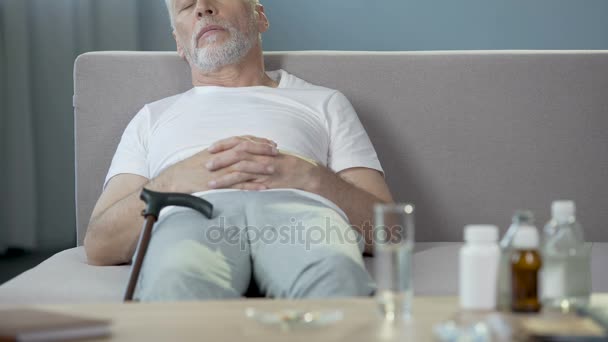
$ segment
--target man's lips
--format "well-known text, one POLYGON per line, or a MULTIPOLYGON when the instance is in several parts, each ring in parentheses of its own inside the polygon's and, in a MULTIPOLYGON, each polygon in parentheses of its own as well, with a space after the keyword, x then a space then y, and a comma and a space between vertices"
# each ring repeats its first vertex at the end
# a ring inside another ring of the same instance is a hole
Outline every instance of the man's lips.
POLYGON ((205 27, 199 32, 199 33, 197 36, 197 41, 207 33, 211 32, 224 31, 224 28, 220 26, 216 25, 210 25, 205 27))

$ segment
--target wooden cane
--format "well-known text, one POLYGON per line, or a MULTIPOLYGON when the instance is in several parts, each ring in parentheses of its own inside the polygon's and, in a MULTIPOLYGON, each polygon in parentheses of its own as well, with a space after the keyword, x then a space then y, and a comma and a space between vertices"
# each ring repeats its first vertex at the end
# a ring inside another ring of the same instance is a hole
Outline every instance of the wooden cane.
POLYGON ((147 250, 152 234, 153 227, 158 218, 152 215, 147 215, 145 219, 143 230, 140 236, 137 249, 138 253, 137 253, 130 273, 128 285, 124 297, 124 302, 132 301, 135 289, 147 250))
POLYGON ((151 191, 144 188, 139 197, 146 203, 146 207, 142 213, 145 219, 143 228, 141 233, 139 239, 134 262, 131 270, 129 280, 124 297, 125 302, 133 301, 134 294, 145 257, 152 235, 154 224, 157 222, 161 209, 167 206, 179 206, 191 208, 199 212, 209 219, 212 217, 213 208, 212 204, 201 198, 190 195, 177 193, 163 193, 151 191))

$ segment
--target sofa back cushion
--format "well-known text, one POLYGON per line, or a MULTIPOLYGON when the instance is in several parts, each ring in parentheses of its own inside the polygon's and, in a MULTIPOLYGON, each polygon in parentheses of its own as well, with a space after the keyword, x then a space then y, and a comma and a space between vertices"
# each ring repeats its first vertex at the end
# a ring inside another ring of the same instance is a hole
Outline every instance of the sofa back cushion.
MULTIPOLYGON (((575 200, 589 241, 608 241, 606 200, 608 195, 608 51, 502 51, 496 52, 471 51, 465 52, 275 52, 266 54, 266 70, 283 69, 310 82, 341 90, 354 105, 375 146, 386 173, 387 180, 396 200, 416 204, 417 241, 462 241, 462 227, 469 223, 497 223, 504 231, 514 209, 527 208, 535 211, 539 225, 548 219, 550 201, 563 198, 575 200)), ((192 86, 188 66, 173 52, 96 52, 80 56, 75 63, 75 96, 76 194, 78 244, 82 244, 88 221, 122 132, 129 121, 144 104, 185 91, 192 86)))

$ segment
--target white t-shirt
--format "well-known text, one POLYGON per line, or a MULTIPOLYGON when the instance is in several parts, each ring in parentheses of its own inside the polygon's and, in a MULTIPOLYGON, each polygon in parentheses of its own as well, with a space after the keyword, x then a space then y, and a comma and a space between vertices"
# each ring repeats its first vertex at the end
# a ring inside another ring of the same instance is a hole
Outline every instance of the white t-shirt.
POLYGON ((166 168, 207 148, 216 141, 234 136, 250 135, 270 139, 277 143, 279 149, 292 152, 316 161, 336 172, 355 167, 364 167, 383 171, 372 144, 353 107, 344 95, 338 91, 313 85, 282 70, 268 72, 269 77, 280 82, 277 88, 260 86, 248 87, 221 87, 213 86, 195 87, 184 93, 145 105, 129 123, 122 136, 104 183, 104 187, 113 176, 124 173, 135 174, 151 179, 157 176, 166 168))

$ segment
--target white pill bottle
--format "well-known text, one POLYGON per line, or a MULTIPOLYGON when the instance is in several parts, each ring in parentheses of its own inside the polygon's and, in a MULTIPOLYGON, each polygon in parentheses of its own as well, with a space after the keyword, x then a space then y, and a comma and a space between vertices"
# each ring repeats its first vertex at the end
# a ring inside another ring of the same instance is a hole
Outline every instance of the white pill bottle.
POLYGON ((500 258, 500 249, 497 242, 498 238, 498 227, 491 225, 470 225, 465 227, 464 231, 465 245, 460 249, 459 264, 459 291, 460 305, 463 310, 473 310, 478 311, 495 310, 496 306, 496 297, 498 269, 500 258))

